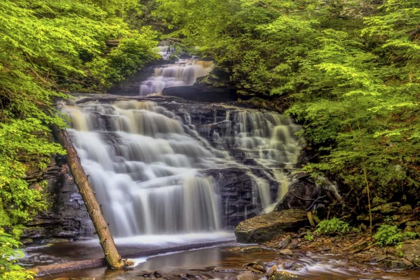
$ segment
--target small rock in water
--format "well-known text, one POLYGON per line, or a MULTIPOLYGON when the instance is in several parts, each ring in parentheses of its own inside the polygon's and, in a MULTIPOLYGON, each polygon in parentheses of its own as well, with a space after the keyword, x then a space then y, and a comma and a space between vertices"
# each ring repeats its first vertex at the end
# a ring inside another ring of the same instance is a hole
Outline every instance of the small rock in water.
POLYGON ((240 249, 239 252, 244 253, 259 252, 263 250, 260 247, 256 246, 251 246, 249 247, 245 247, 240 249))
POLYGON ((248 266, 246 267, 247 269, 248 270, 257 274, 262 274, 266 272, 266 270, 264 266, 258 265, 256 264, 252 266, 248 266))
POLYGON ((275 265, 273 265, 269 270, 267 273, 267 274, 268 277, 272 276, 277 270, 279 268, 275 265))
POLYGON ((276 271, 270 278, 269 276, 269 280, 288 280, 292 279, 297 278, 297 276, 285 271, 276 271))
POLYGON ((258 280, 259 278, 259 277, 250 271, 247 271, 243 273, 238 275, 237 278, 237 280, 258 280))
POLYGON ((217 267, 213 269, 213 272, 220 273, 228 273, 241 272, 245 271, 244 269, 232 268, 225 268, 221 267, 217 267))
POLYGON ((283 249, 287 247, 292 240, 291 236, 289 235, 279 243, 276 247, 279 249, 283 249))
POLYGON ((292 270, 295 271, 299 271, 305 268, 305 266, 296 262, 285 262, 283 265, 284 269, 292 270))
POLYGON ((289 249, 285 249, 283 250, 282 250, 278 253, 285 255, 293 255, 293 252, 289 249))

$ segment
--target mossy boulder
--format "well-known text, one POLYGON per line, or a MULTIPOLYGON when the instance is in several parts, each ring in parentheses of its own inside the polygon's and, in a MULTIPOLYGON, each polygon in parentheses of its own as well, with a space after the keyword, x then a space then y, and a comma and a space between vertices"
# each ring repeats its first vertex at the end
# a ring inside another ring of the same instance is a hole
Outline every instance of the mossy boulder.
POLYGON ((288 209, 277 212, 276 211, 246 220, 240 223, 235 230, 235 234, 238 242, 243 243, 262 243, 271 240, 275 235, 284 233, 294 231, 304 226, 307 222, 307 216, 305 211, 300 209, 288 209))
POLYGON ((376 207, 371 210, 373 212, 379 212, 382 214, 389 214, 398 212, 400 207, 401 207, 401 203, 397 202, 392 202, 394 203, 387 203, 376 207))
POLYGON ((405 205, 401 207, 400 207, 398 211, 400 213, 406 214, 411 213, 412 213, 413 209, 411 205, 405 205))
POLYGON ((379 197, 374 197, 372 201, 372 206, 374 207, 378 206, 382 204, 386 204, 387 202, 386 200, 379 197))
POLYGON ((420 240, 412 240, 403 244, 400 249, 403 254, 404 258, 405 258, 414 264, 415 266, 420 267, 420 240))

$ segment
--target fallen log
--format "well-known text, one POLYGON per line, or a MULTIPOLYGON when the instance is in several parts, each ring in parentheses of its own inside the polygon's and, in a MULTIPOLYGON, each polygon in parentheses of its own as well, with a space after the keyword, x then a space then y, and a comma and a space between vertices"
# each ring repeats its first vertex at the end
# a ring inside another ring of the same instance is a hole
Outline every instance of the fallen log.
POLYGON ((88 212, 100 241, 100 244, 104 252, 107 263, 114 269, 121 269, 129 263, 121 258, 116 247, 114 240, 110 232, 108 224, 104 218, 99 204, 96 199, 95 194, 90 185, 90 184, 81 164, 80 159, 66 130, 55 127, 53 127, 55 134, 60 144, 64 147, 67 152, 66 158, 75 182, 86 206, 88 212))

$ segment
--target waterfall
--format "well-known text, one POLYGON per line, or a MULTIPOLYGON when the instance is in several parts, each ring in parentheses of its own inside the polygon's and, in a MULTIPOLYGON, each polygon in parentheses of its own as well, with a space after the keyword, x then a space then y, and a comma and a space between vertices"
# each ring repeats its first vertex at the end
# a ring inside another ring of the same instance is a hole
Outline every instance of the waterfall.
POLYGON ((206 76, 211 70, 214 62, 192 60, 181 60, 176 63, 171 65, 167 65, 156 69, 154 75, 143 82, 140 87, 140 96, 146 96, 150 94, 157 93, 161 92, 164 88, 182 86, 189 86, 193 85, 196 81, 198 77, 206 76))
MULTIPOLYGON (((184 108, 174 100, 168 104, 163 97, 147 97, 140 100, 116 100, 101 103, 96 101, 64 106, 63 111, 69 118, 69 133, 79 154, 83 166, 96 193, 106 219, 110 222, 110 229, 115 237, 129 237, 139 235, 166 235, 217 231, 223 229, 228 220, 226 215, 234 216, 240 212, 245 217, 273 210, 274 206, 286 193, 290 184, 287 173, 295 167, 302 143, 295 135, 301 128, 287 116, 265 110, 247 109, 228 104, 206 105, 197 111, 192 107, 184 108), (220 187, 224 182, 216 181, 211 170, 227 170, 235 167, 251 180, 242 201, 237 204, 224 194, 220 187)), ((198 77, 207 75, 213 66, 212 62, 190 59, 156 68, 154 75, 143 82, 140 88, 140 96, 156 93, 167 87, 193 85, 198 77)), ((165 57, 175 51, 168 46, 162 46, 155 50, 165 57)))
POLYGON ((181 123, 172 113, 152 102, 132 102, 117 102, 112 105, 102 104, 93 104, 77 107, 66 106, 63 111, 70 117, 72 127, 69 131, 82 162, 84 168, 103 208, 104 215, 109 222, 112 233, 118 237, 124 237, 145 234, 181 233, 220 230, 220 199, 216 192, 212 178, 200 176, 198 168, 212 168, 216 166, 216 156, 195 139, 184 133, 181 123))

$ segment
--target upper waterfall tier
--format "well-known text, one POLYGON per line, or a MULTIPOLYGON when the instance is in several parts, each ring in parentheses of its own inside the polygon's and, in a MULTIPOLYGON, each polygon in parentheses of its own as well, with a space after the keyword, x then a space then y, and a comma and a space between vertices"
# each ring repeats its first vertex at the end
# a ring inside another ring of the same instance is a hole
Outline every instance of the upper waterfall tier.
POLYGON ((149 78, 141 84, 140 89, 140 96, 146 96, 150 94, 157 93, 161 92, 164 88, 172 87, 185 86, 189 86, 193 85, 196 81, 198 77, 206 76, 211 70, 213 66, 213 62, 196 60, 181 60, 174 64, 163 66, 164 67, 155 68, 155 72, 153 76, 149 78))
POLYGON ((115 236, 122 237, 143 234, 160 234, 211 231, 219 230, 226 225, 227 215, 233 216, 232 207, 251 216, 254 210, 266 208, 282 195, 288 183, 282 167, 292 167, 296 161, 299 150, 299 143, 293 134, 300 128, 288 118, 277 113, 231 107, 219 106, 220 111, 206 108, 206 112, 214 115, 210 118, 193 107, 187 109, 178 103, 161 98, 160 104, 150 101, 118 101, 111 104, 102 104, 95 102, 86 103, 78 106, 66 106, 62 109, 69 117, 72 129, 69 130, 82 162, 84 168, 94 188, 112 232, 115 236), (203 171, 214 170, 223 173, 230 168, 243 169, 252 182, 252 197, 251 206, 233 205, 229 197, 220 188, 220 182, 203 171))

